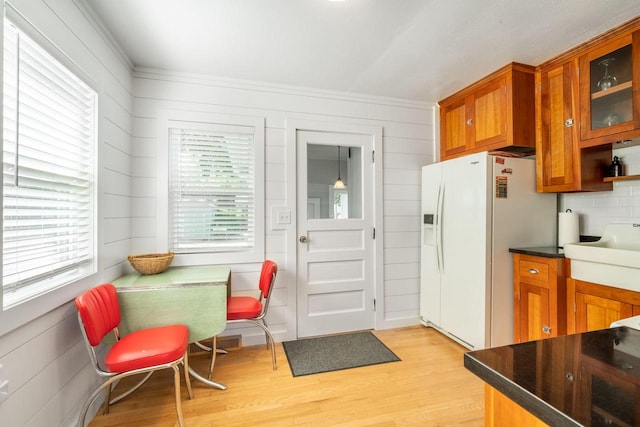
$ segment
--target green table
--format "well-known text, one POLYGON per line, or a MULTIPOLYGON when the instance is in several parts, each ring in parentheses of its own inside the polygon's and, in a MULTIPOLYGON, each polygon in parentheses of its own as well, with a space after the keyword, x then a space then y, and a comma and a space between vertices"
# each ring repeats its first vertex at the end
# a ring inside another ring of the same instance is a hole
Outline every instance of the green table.
MULTIPOLYGON (((112 282, 118 291, 118 297, 121 308, 122 320, 119 329, 121 334, 125 335, 135 330, 173 324, 184 324, 188 326, 190 334, 190 342, 200 341, 218 335, 226 328, 226 300, 230 286, 230 271, 229 267, 211 266, 199 266, 195 267, 174 267, 156 275, 142 275, 138 273, 129 274, 112 282)), ((225 390, 225 385, 206 379, 198 374, 189 367, 190 373, 199 380, 211 386, 225 390)))

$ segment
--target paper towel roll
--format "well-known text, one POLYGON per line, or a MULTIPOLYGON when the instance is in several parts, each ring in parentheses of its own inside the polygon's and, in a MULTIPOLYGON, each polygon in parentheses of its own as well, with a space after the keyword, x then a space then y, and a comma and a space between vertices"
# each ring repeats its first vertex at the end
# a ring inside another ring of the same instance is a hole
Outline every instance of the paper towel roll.
POLYGON ((565 243, 574 243, 579 242, 579 215, 568 210, 565 212, 560 212, 558 219, 558 246, 563 247, 565 243))

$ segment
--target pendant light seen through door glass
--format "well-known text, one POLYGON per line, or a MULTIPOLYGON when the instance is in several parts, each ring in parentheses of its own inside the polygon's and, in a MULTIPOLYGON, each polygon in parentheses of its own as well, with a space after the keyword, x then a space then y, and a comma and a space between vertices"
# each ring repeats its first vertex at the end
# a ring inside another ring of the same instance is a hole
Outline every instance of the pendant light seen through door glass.
POLYGON ((334 189, 345 189, 345 185, 340 176, 340 146, 338 146, 338 177, 334 184, 334 189))

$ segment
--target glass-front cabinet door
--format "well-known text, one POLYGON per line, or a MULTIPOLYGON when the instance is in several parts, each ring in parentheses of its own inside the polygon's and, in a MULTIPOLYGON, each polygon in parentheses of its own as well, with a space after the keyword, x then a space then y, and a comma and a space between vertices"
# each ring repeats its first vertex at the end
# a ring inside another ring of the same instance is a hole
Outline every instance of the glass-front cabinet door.
POLYGON ((632 96, 640 90, 640 31, 631 34, 605 43, 580 57, 580 76, 581 126, 580 130, 581 146, 585 147, 635 137, 640 129, 640 96, 632 96))

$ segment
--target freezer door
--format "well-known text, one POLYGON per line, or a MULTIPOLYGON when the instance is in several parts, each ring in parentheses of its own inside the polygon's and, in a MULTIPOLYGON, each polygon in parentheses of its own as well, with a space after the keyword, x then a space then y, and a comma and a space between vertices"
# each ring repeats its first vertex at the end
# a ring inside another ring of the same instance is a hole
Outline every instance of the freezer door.
POLYGON ((420 314, 424 322, 428 322, 440 327, 440 269, 438 261, 439 249, 440 223, 439 200, 441 200, 441 180, 442 172, 441 162, 423 167, 422 171, 421 244, 421 266, 420 289, 420 314))
POLYGON ((491 207, 488 196, 489 188, 489 165, 486 152, 446 161, 443 165, 444 206, 442 220, 443 271, 441 277, 441 298, 442 304, 441 327, 471 348, 485 348, 488 339, 490 323, 489 318, 490 290, 488 286, 491 266, 490 253, 490 223, 491 207))

